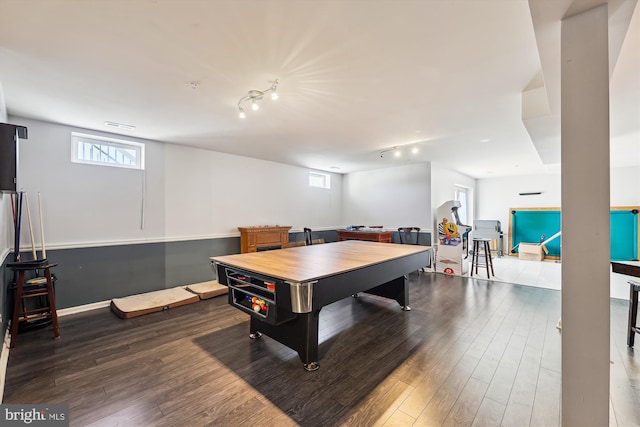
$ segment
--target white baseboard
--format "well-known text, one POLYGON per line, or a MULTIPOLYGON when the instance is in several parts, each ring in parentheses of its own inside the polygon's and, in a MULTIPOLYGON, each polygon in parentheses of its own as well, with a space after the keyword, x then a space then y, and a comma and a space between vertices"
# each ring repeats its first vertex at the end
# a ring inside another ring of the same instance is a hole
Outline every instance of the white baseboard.
POLYGON ((111 300, 106 301, 102 301, 94 303, 71 307, 57 310, 57 315, 60 317, 67 315, 75 314, 101 308, 109 307, 111 300))
MULTIPOLYGON (((58 309, 57 311, 58 317, 85 312, 97 309, 109 307, 112 300, 108 300, 106 301, 101 301, 94 303, 71 307, 63 309, 58 309)), ((181 285, 179 286, 175 286, 185 289, 188 285, 181 285)))
MULTIPOLYGON (((57 312, 58 317, 85 312, 97 309, 109 307, 112 300, 108 300, 106 301, 101 301, 94 303, 71 307, 63 309, 58 309, 57 312)), ((175 286, 185 289, 188 285, 183 285, 179 286, 175 286)))
POLYGON ((5 334, 0 353, 0 403, 4 402, 3 401, 4 389, 10 348, 9 347, 10 343, 9 332, 9 328, 6 328, 5 334))

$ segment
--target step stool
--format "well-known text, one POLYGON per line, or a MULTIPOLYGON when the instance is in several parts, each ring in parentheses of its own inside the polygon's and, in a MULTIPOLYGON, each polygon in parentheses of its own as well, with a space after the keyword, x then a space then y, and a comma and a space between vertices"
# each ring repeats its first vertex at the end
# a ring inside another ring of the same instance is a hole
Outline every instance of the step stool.
POLYGON ((50 270, 57 265, 44 260, 9 263, 6 265, 18 274, 14 302, 14 307, 11 328, 10 348, 14 348, 18 331, 18 327, 21 322, 31 322, 29 321, 51 318, 53 325, 54 338, 60 337, 55 300, 55 296, 53 284, 54 280, 50 270), (46 306, 33 309, 27 309, 27 299, 46 296, 46 306), (44 273, 44 277, 36 277, 25 282, 25 273, 28 271, 35 271, 36 275, 41 269, 44 273))

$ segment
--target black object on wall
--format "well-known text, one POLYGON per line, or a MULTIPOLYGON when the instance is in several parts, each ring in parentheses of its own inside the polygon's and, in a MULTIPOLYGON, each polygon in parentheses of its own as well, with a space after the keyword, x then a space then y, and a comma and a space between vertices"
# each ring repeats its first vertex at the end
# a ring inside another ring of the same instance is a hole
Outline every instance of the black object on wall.
POLYGON ((12 125, 4 123, 0 123, 0 191, 10 191, 15 192, 17 189, 17 161, 18 151, 17 138, 23 139, 27 139, 27 128, 23 126, 12 125))

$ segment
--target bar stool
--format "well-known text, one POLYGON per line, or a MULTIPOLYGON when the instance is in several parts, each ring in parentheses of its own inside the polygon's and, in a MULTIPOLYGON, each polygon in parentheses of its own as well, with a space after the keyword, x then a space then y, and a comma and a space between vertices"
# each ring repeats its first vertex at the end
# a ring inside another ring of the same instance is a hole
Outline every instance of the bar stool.
POLYGON ((489 244, 491 241, 491 239, 481 238, 473 238, 473 246, 472 261, 471 266, 470 275, 473 276, 473 270, 475 266, 475 274, 478 275, 478 267, 486 268, 487 272, 487 277, 495 276, 494 272, 489 244), (480 244, 482 244, 485 260, 484 264, 479 262, 480 250, 480 244))
POLYGON ((58 265, 45 260, 9 263, 6 265, 14 271, 18 273, 14 303, 14 307, 11 328, 11 333, 10 348, 14 348, 18 331, 18 327, 21 322, 27 322, 35 320, 51 318, 53 325, 54 338, 60 337, 55 300, 55 296, 53 284, 54 280, 50 269, 58 265), (27 300, 36 297, 46 297, 46 306, 32 309, 27 309, 27 300), (44 277, 36 277, 25 282, 25 271, 37 271, 44 270, 44 277))
POLYGON ((630 289, 630 297, 629 306, 628 321, 627 344, 630 348, 634 346, 635 333, 640 333, 640 329, 637 325, 638 303, 638 293, 640 290, 640 282, 632 280, 629 281, 630 289))

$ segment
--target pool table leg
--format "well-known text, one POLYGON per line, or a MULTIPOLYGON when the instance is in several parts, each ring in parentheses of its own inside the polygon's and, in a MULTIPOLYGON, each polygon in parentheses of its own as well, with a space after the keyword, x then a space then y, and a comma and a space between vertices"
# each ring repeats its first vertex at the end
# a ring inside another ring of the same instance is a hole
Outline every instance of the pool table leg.
POLYGON ((404 311, 410 311, 409 302, 409 292, 408 277, 405 275, 363 292, 396 300, 400 305, 404 311))
POLYGON ((259 338, 263 333, 297 352, 303 364, 304 369, 308 371, 314 371, 319 368, 318 359, 318 341, 319 315, 320 309, 307 313, 297 314, 295 319, 288 322, 277 325, 272 325, 264 322, 252 316, 250 322, 250 338, 259 338))

